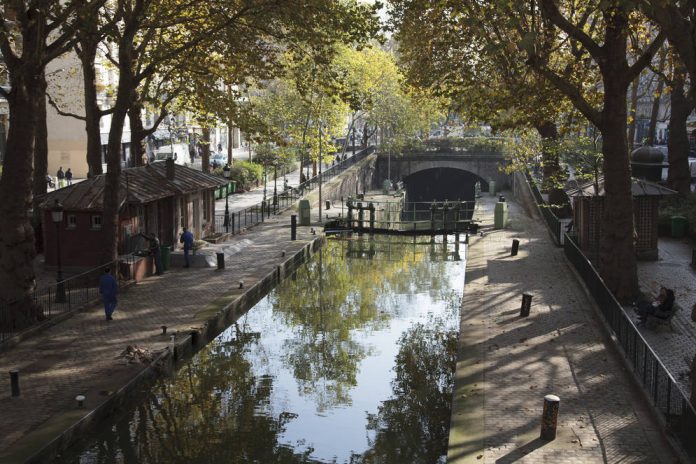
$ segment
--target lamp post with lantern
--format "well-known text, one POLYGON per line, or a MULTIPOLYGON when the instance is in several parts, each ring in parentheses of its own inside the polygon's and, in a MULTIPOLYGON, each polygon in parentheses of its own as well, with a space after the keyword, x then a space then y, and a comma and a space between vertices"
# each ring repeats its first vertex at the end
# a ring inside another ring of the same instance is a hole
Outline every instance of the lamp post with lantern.
MULTIPOLYGON (((226 201, 225 206, 224 221, 224 225, 227 233, 229 230, 229 225, 230 221, 229 214, 229 185, 226 188, 226 195, 225 197, 226 201)), ((228 164, 223 168, 223 172, 224 178, 228 181, 228 185, 229 184, 229 180, 231 176, 231 170, 228 164)))
POLYGON ((55 299, 56 303, 64 303, 66 299, 64 283, 62 271, 61 252, 60 243, 61 245, 60 234, 60 227, 63 221, 64 211, 63 205, 56 199, 54 205, 51 209, 51 217, 53 222, 56 226, 56 242, 57 264, 57 278, 56 297, 55 299))

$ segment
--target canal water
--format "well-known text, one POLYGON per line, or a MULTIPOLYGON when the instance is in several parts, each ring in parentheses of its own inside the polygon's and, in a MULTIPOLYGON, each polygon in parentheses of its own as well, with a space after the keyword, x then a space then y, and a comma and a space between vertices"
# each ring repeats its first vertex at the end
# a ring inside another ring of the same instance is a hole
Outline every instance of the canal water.
POLYGON ((177 371, 139 394, 131 405, 56 461, 60 463, 378 463, 445 463, 452 395, 460 304, 464 286, 465 244, 454 244, 454 235, 431 245, 429 237, 374 236, 330 238, 322 250, 177 371))

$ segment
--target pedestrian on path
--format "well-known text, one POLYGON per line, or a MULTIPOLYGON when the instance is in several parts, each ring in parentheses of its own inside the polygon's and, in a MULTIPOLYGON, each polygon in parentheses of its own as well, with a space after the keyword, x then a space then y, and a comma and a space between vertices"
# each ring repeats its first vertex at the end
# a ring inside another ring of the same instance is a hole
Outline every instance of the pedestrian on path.
POLYGON ((72 185, 73 173, 71 172, 71 168, 68 168, 65 174, 65 178, 68 186, 72 185))
POLYGON ((185 227, 182 234, 180 238, 180 243, 183 243, 184 247, 184 257, 185 263, 184 268, 190 268, 189 253, 193 248, 193 244, 194 240, 193 234, 185 227))
POLYGON ((111 273, 110 267, 106 267, 104 270, 104 274, 100 277, 99 288, 99 292, 102 296, 106 319, 108 321, 112 320, 112 315, 115 310, 117 305, 118 285, 117 281, 111 273))
POLYGON ((61 165, 58 170, 56 176, 58 180, 58 188, 63 188, 65 185, 65 174, 63 170, 61 165))

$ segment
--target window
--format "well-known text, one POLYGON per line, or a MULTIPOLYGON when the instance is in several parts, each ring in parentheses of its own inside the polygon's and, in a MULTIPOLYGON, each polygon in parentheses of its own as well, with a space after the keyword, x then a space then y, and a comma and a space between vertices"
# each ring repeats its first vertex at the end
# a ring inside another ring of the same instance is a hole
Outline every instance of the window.
POLYGON ((102 216, 100 215, 92 215, 91 218, 91 228, 94 229, 101 229, 102 227, 102 216))
POLYGON ((76 229, 77 227, 77 219, 76 215, 72 214, 68 214, 67 217, 67 223, 66 228, 69 229, 76 229))

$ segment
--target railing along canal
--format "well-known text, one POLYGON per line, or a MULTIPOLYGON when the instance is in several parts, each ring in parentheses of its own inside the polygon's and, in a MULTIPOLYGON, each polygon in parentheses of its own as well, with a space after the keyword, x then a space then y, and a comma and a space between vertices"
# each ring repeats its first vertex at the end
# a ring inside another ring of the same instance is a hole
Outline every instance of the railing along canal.
MULTIPOLYGON (((691 460, 696 460, 696 442, 693 438, 696 427, 696 411, 690 400, 690 396, 682 389, 637 328, 622 306, 616 299, 590 261, 583 253, 577 244, 575 237, 556 228, 555 215, 550 211, 550 219, 545 216, 548 226, 562 234, 565 255, 583 280, 620 347, 626 360, 631 367, 635 377, 665 421, 669 431, 676 437, 691 460)), ((547 210, 539 192, 527 176, 536 201, 542 211, 547 210)))
POLYGON ((29 303, 14 302, 0 303, 0 342, 5 341, 34 326, 38 323, 75 310, 99 298, 99 279, 105 267, 117 269, 119 284, 132 280, 133 263, 138 259, 133 253, 121 257, 117 260, 101 265, 52 285, 37 289, 32 293, 29 303), (32 311, 32 315, 27 315, 28 311, 32 311), (28 308, 33 304, 33 309, 28 308))
POLYGON ((295 187, 274 195, 257 204, 239 211, 230 212, 227 220, 225 214, 216 214, 215 219, 215 231, 233 234, 239 234, 246 228, 262 223, 273 214, 274 215, 291 206, 308 192, 318 187, 320 179, 324 183, 334 178, 374 152, 374 147, 368 147, 357 152, 352 156, 332 165, 320 174, 313 177, 295 187))

